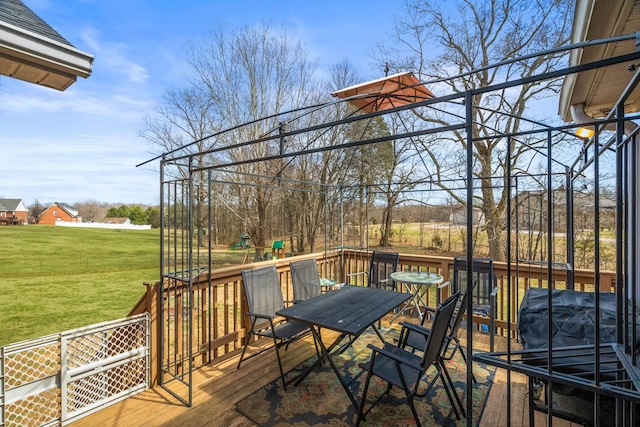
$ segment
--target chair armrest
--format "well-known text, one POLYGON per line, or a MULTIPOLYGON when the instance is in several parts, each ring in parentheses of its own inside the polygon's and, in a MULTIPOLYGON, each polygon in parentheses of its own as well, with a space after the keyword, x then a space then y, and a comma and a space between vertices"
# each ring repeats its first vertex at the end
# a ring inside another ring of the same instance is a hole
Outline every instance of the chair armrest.
POLYGON ((395 281, 389 278, 385 279, 381 279, 379 282, 379 284, 385 287, 389 287, 393 290, 395 291, 397 289, 395 281))
POLYGON ((437 286, 437 288, 439 291, 447 287, 451 286, 451 281, 446 281, 437 286))
MULTIPOLYGON (((436 291, 436 305, 439 305, 442 301, 442 293, 443 289, 447 288, 452 286, 452 285, 451 281, 446 281, 437 286, 436 291)), ((429 307, 425 307, 426 311, 428 311, 432 313, 435 313, 436 309, 434 308, 429 307)))
POLYGON ((425 336, 425 338, 429 336, 430 332, 430 329, 426 328, 423 326, 412 323, 405 322, 401 322, 400 325, 404 328, 402 329, 407 329, 411 331, 411 332, 415 332, 425 336))
POLYGON ((276 318, 275 316, 266 315, 264 314, 260 314, 249 312, 246 313, 246 315, 258 318, 264 318, 262 319, 272 320, 276 318))
POLYGON ((393 353, 381 348, 377 347, 372 344, 368 344, 368 348, 372 349, 374 352, 382 355, 399 363, 401 363, 419 371, 424 368, 419 364, 414 363, 410 360, 404 359, 393 353))
POLYGON ((430 330, 421 325, 419 325, 412 323, 404 322, 399 323, 402 327, 398 340, 398 345, 403 349, 407 343, 410 333, 413 332, 424 336, 425 340, 427 340, 430 333, 430 330))
POLYGON ((347 273, 345 276, 345 284, 350 284, 350 278, 354 276, 365 275, 369 276, 367 275, 369 274, 368 271, 364 271, 360 272, 352 273, 347 273))

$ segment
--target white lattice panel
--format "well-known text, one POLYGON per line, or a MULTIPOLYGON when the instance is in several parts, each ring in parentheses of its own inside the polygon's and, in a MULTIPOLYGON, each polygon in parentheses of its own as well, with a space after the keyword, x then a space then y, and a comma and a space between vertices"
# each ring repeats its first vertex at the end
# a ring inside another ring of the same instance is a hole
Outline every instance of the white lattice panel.
POLYGON ((15 344, 0 349, 1 362, 0 395, 0 426, 10 427, 62 425, 74 419, 148 388, 149 380, 148 315, 144 314, 133 318, 105 323, 15 344))

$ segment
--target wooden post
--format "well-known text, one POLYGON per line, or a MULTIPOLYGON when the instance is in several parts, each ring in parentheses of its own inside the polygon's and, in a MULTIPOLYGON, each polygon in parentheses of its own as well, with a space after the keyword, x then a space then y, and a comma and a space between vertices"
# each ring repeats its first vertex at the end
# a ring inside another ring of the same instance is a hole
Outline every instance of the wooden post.
POLYGON ((161 282, 157 282, 153 284, 144 283, 147 289, 146 294, 146 309, 150 316, 150 385, 152 388, 156 386, 160 383, 162 352, 160 337, 161 318, 160 317, 161 312, 160 297, 160 288, 161 282))

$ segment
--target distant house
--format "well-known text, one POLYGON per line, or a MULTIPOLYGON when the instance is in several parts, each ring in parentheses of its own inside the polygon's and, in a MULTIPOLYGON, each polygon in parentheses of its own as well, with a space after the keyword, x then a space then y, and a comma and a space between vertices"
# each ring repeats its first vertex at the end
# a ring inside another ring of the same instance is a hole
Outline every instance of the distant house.
MULTIPOLYGON (((451 211, 450 217, 449 219, 452 224, 461 225, 466 224, 467 220, 467 207, 462 205, 454 207, 451 211)), ((483 224, 485 219, 483 211, 477 207, 473 207, 472 210, 473 223, 476 224, 478 223, 483 224)))
POLYGON ((0 224, 27 224, 28 220, 28 211, 21 199, 0 199, 0 224))
POLYGON ((60 222, 82 222, 82 218, 78 215, 78 211, 68 206, 58 203, 54 203, 48 208, 40 214, 38 223, 40 224, 55 225, 60 222))
POLYGON ((125 217, 122 218, 118 217, 114 217, 110 218, 108 217, 104 219, 104 223, 109 224, 117 224, 126 225, 131 224, 131 222, 129 218, 125 217))
MULTIPOLYGON (((553 227, 563 231, 566 227, 567 211, 566 190, 563 186, 552 191, 552 215, 548 214, 548 194, 547 190, 529 191, 523 191, 516 195, 515 202, 518 224, 522 227, 534 230, 544 230, 548 227, 547 218, 553 218, 553 227)), ((595 206, 594 193, 575 190, 573 194, 573 226, 578 230, 592 229, 594 224, 595 206)), ((601 228, 614 228, 616 217, 616 202, 605 194, 599 194, 599 224, 601 228)))

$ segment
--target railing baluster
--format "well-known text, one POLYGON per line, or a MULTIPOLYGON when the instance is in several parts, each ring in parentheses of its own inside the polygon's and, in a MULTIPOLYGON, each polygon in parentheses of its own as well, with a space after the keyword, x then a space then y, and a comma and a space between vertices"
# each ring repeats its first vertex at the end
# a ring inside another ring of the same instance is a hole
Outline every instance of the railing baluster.
MULTIPOLYGON (((230 352, 241 348, 245 335, 241 333, 247 326, 244 314, 243 288, 239 278, 241 270, 255 267, 258 263, 253 263, 218 269, 211 272, 211 281, 206 273, 201 274, 200 282, 194 284, 194 293, 201 296, 202 301, 196 308, 200 316, 201 334, 194 347, 194 362, 197 366, 224 356, 230 352), (212 301, 205 301, 209 284, 212 288, 212 301), (201 357, 203 352, 210 352, 211 358, 201 357), (212 319, 204 318, 213 315, 212 319), (210 329, 207 324, 213 325, 210 329)), ((498 278, 500 289, 498 296, 499 306, 496 324, 500 335, 516 336, 516 331, 507 332, 506 304, 512 304, 510 324, 516 325, 518 313, 516 308, 530 286, 545 288, 549 285, 545 266, 520 263, 518 269, 512 269, 511 277, 507 277, 507 263, 494 261, 494 271, 498 278), (512 299, 507 301, 507 286, 511 286, 512 299)), ((324 252, 261 262, 275 264, 279 270, 283 289, 283 295, 290 296, 292 292, 288 267, 291 260, 315 257, 319 260, 320 271, 353 273, 368 268, 368 255, 359 250, 348 249, 341 252, 337 250, 324 252), (344 265, 341 264, 344 256, 344 265)), ((436 256, 401 254, 399 268, 405 270, 415 270, 419 269, 437 272, 448 280, 454 258, 436 256)), ((592 270, 574 270, 576 289, 594 291, 595 276, 592 270)), ((615 273, 600 271, 601 291, 615 292, 615 273)), ((183 319, 182 306, 182 290, 174 286, 171 296, 177 299, 175 305, 177 309, 173 314, 175 321, 181 324, 183 319)), ((553 271, 551 287, 566 287, 567 270, 558 268, 553 271)), ((166 358, 173 359, 177 356, 166 351, 181 353, 185 351, 178 340, 171 349, 164 349, 166 358)), ((428 306, 437 305, 435 289, 426 294, 428 306)), ((487 323, 487 319, 473 318, 478 324, 487 323)), ((148 307, 148 311, 159 310, 159 307, 148 307)), ((145 304, 141 301, 138 306, 145 304)))

